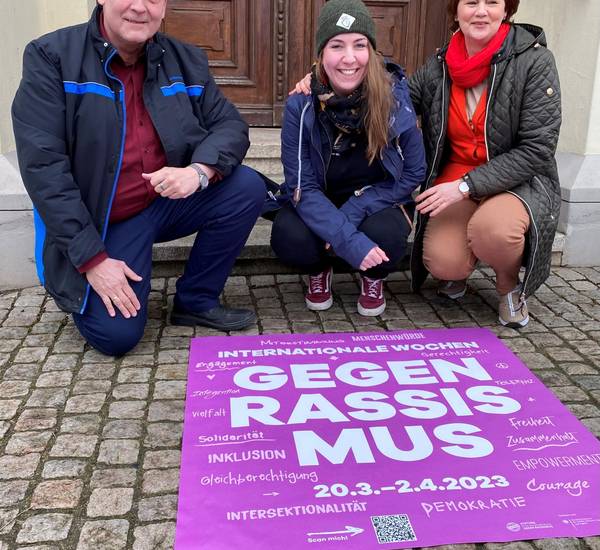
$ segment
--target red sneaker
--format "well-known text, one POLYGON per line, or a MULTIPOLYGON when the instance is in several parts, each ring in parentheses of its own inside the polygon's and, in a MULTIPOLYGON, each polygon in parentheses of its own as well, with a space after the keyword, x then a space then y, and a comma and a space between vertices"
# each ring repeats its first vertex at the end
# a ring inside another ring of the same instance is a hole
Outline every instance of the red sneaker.
POLYGON ((305 300, 308 310, 321 311, 329 309, 333 303, 333 299, 331 290, 332 268, 330 267, 317 275, 309 275, 309 288, 307 293, 305 296, 305 300))
POLYGON ((383 285, 384 279, 372 279, 361 275, 361 293, 359 297, 357 307, 358 313, 364 316, 377 316, 383 313, 386 306, 386 302, 383 293, 383 285))

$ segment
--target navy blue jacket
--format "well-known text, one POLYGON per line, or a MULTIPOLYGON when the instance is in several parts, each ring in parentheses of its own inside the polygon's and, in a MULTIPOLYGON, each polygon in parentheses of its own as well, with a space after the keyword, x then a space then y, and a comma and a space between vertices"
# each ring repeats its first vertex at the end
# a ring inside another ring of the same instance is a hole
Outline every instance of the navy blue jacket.
POLYGON ((426 171, 426 162, 421 132, 418 128, 405 76, 400 67, 390 63, 387 67, 393 78, 393 93, 395 102, 390 119, 389 142, 383 152, 382 163, 389 176, 387 180, 358 191, 338 209, 326 196, 326 169, 330 153, 329 144, 322 143, 313 97, 296 94, 289 98, 285 106, 282 134, 282 160, 285 177, 284 187, 287 200, 292 202, 294 190, 300 181, 301 197, 296 206, 297 212, 309 228, 324 241, 330 243, 336 254, 357 269, 366 255, 376 244, 357 228, 366 217, 395 204, 404 204, 411 201, 411 194, 423 181, 426 171))
MULTIPOLYGON (((119 174, 125 138, 126 112, 122 83, 111 72, 111 61, 118 52, 100 34, 97 21, 100 8, 96 8, 88 23, 58 30, 33 41, 25 48, 22 80, 13 103, 12 114, 21 176, 36 210, 36 260, 39 277, 62 310, 83 313, 90 289, 87 279, 76 269, 104 249, 104 241, 119 174)), ((249 146, 247 126, 233 105, 222 95, 209 71, 207 56, 201 49, 158 33, 146 45, 146 78, 144 84, 144 102, 162 143, 169 166, 180 167, 196 162, 213 166, 226 177, 241 162, 249 146)))

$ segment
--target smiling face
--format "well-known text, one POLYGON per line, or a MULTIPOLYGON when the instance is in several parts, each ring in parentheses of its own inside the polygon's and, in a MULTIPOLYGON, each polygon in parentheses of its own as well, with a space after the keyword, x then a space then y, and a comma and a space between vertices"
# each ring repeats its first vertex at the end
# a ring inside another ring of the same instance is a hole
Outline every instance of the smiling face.
POLYGON ((167 0, 97 0, 103 8, 104 25, 109 39, 121 54, 139 51, 143 46, 158 30, 165 15, 167 0))
POLYGON ((328 41, 322 52, 322 66, 336 95, 346 96, 352 93, 364 80, 369 59, 368 39, 364 35, 356 33, 349 33, 335 36, 328 41))
POLYGON ((465 37, 466 44, 469 55, 473 55, 487 46, 487 45, 499 30, 500 26, 507 15, 505 0, 459 0, 457 7, 457 11, 456 16, 460 29, 465 37))

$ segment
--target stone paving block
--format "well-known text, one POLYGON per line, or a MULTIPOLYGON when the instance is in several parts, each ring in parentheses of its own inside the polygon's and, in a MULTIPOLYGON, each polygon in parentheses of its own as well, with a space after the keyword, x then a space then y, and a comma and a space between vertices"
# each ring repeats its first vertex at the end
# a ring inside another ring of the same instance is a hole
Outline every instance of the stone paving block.
POLYGON ((112 420, 107 423, 102 432, 102 437, 106 439, 118 439, 139 438, 142 434, 142 422, 139 420, 112 420))
POLYGON ((5 449, 6 454, 21 455, 38 452, 43 452, 53 434, 51 431, 46 431, 40 432, 33 431, 29 432, 17 432, 10 438, 5 449))
POLYGON ((162 447, 175 447, 180 445, 182 432, 182 424, 168 423, 153 423, 148 425, 147 430, 147 435, 144 441, 144 446, 153 448, 162 447))
POLYGON ((42 430, 51 428, 56 425, 57 417, 57 412, 55 409, 42 408, 38 409, 25 409, 20 415, 15 425, 15 430, 18 431, 42 430))
POLYGON ((165 495, 161 496, 145 498, 140 500, 138 508, 138 519, 143 522, 153 521, 157 521, 176 518, 177 502, 177 495, 165 495))
POLYGON ((108 394, 112 385, 110 380, 83 380, 75 383, 72 390, 72 395, 95 394, 108 394))
POLYGON ((48 356, 42 368, 43 372, 66 371, 70 371, 74 370, 78 362, 78 356, 73 354, 53 354, 48 356))
POLYGON ((109 418, 128 419, 139 419, 144 417, 146 405, 146 401, 122 401, 111 403, 109 407, 109 418))
POLYGON ((32 363, 42 362, 45 358, 48 352, 48 347, 32 347, 24 348, 20 349, 14 359, 15 363, 32 363))
POLYGON ((32 454, 21 456, 16 456, 8 455, 0 456, 0 480, 17 479, 28 479, 33 475, 38 465, 40 458, 40 453, 30 453, 32 454))
POLYGON ((8 399, 12 398, 23 397, 27 395, 29 391, 30 385, 31 385, 29 381, 14 381, 8 380, 0 383, 0 399, 8 399))
POLYGON ((118 383, 135 383, 146 382, 150 379, 151 369, 147 368, 121 368, 118 374, 118 383))
POLYGON ((168 363, 170 364, 175 363, 182 363, 187 365, 188 361, 188 349, 184 350, 172 350, 160 351, 158 357, 158 362, 163 364, 168 363))
POLYGON ((21 404, 21 400, 17 399, 13 399, 9 400, 0 400, 0 420, 8 420, 12 419, 15 415, 18 409, 21 404))
POLYGON ((134 539, 133 550, 172 550, 174 545, 175 533, 175 523, 171 522, 163 522, 136 527, 134 531, 134 539))
POLYGON ((141 399, 146 399, 148 395, 149 389, 149 384, 121 384, 114 387, 112 394, 113 398, 117 400, 123 400, 132 399, 136 400, 141 399))
MULTIPOLYGON (((154 365, 154 355, 128 355, 122 358, 121 365, 123 368, 130 367, 150 367, 154 365)), ((168 328, 174 328, 189 329, 189 335, 193 335, 193 329, 190 327, 173 327, 167 326, 163 331, 163 335, 168 328)))
POLYGON ((8 534, 12 529, 15 523, 15 519, 17 518, 18 514, 18 509, 0 509, 0 535, 8 534))
POLYGON ((6 339, 1 341, 0 342, 0 352, 7 352, 9 353, 16 349, 21 343, 21 340, 15 339, 6 339))
POLYGON ((164 468, 179 467, 181 458, 181 454, 180 450, 162 450, 158 451, 146 451, 143 465, 143 469, 164 468))
POLYGON ((68 399, 65 408, 65 413, 82 413, 99 412, 105 404, 107 394, 101 393, 92 394, 77 395, 68 399))
POLYGON ((34 389, 26 404, 26 407, 42 407, 57 408, 63 406, 67 399, 68 390, 64 388, 55 388, 49 389, 44 388, 44 389, 34 389))
POLYGON ((29 347, 50 347, 55 339, 55 334, 41 333, 39 334, 31 334, 26 337, 23 342, 23 345, 29 347))
POLYGON ((573 376, 574 381, 585 390, 596 390, 600 389, 600 375, 596 376, 573 376))
POLYGON ((158 400, 178 399, 180 400, 185 398, 186 386, 186 381, 157 381, 154 386, 153 399, 158 400))
POLYGON ((585 418, 581 420, 584 425, 597 437, 600 438, 600 417, 596 417, 594 418, 585 418))
POLYGON ((13 481, 4 481, 0 482, 0 502, 2 507, 14 506, 24 499, 29 484, 29 480, 15 480, 13 481))
POLYGON ((31 543, 51 541, 60 541, 67 538, 72 522, 72 516, 68 514, 53 513, 35 515, 26 519, 23 524, 16 538, 16 543, 31 543))
POLYGON ((95 469, 92 475, 91 484, 91 488, 133 487, 136 481, 137 471, 135 468, 108 468, 104 469, 95 469))
POLYGON ((59 459, 57 460, 48 460, 44 465, 42 473, 42 478, 46 479, 63 478, 78 478, 82 476, 86 468, 86 461, 75 459, 59 459))
POLYGON ((35 364, 19 364, 11 367, 5 371, 3 378, 6 380, 33 380, 36 376, 39 369, 39 366, 35 364))
POLYGON ((139 452, 139 442, 136 440, 106 440, 101 443, 98 459, 98 462, 113 465, 120 465, 137 463, 139 452))
POLYGON ((110 519, 112 520, 94 521, 89 521, 85 522, 82 528, 76 550, 121 550, 126 548, 127 544, 127 537, 129 529, 129 521, 121 519, 110 519))
POLYGON ((70 371, 60 371, 58 372, 54 371, 44 373, 39 376, 36 382, 36 387, 60 387, 69 386, 71 382, 73 375, 70 371))
POLYGON ((90 364, 82 366, 76 376, 76 380, 107 380, 113 377, 115 368, 114 366, 107 364, 90 364))
POLYGON ((135 485, 137 476, 137 468, 102 468, 96 467, 92 476, 90 484, 92 489, 99 488, 124 487, 132 487, 135 485))
POLYGON ((94 517, 121 516, 128 513, 132 506, 133 502, 133 488, 97 488, 92 491, 87 508, 87 517, 94 517))
POLYGON ((79 501, 82 492, 83 484, 81 480, 55 480, 51 481, 44 481, 38 484, 34 490, 31 502, 31 509, 66 509, 76 507, 79 501))
POLYGON ((148 417, 149 422, 161 421, 166 420, 183 421, 184 409, 184 400, 166 400, 164 401, 159 401, 150 403, 148 417))
POLYGON ((177 493, 179 485, 179 471, 178 467, 173 469, 157 470, 145 470, 143 477, 142 491, 144 494, 171 493, 177 493))
POLYGON ((578 538, 555 538, 553 539, 545 539, 533 541, 535 547, 541 550, 580 550, 580 544, 578 538))
POLYGON ((81 414, 83 415, 66 416, 63 418, 61 426, 61 432, 65 433, 82 434, 92 435, 98 432, 101 420, 99 416, 95 414, 81 414))
POLYGON ((55 457, 91 457, 94 453, 97 442, 97 436, 76 434, 69 434, 67 435, 59 435, 56 440, 50 452, 50 456, 55 457))
POLYGON ((159 365, 155 373, 155 380, 187 380, 187 363, 183 364, 163 365, 159 365))
POLYGON ((579 388, 575 386, 567 386, 563 387, 556 387, 551 389, 560 400, 564 402, 571 401, 584 401, 588 399, 588 397, 584 391, 579 388))

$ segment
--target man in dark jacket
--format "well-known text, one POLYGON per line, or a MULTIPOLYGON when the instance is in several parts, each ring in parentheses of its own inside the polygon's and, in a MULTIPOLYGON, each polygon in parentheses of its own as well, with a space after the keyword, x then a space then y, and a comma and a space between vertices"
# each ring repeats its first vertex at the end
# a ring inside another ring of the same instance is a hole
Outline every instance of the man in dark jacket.
POLYGON ((106 354, 121 355, 133 348, 142 336, 147 316, 153 242, 175 239, 198 232, 183 276, 178 281, 171 320, 172 324, 203 325, 223 330, 242 329, 256 321, 252 311, 222 308, 218 299, 229 273, 256 220, 265 197, 264 183, 256 173, 240 164, 248 148, 248 128, 233 105, 226 100, 211 77, 205 52, 157 32, 165 13, 167 0, 99 0, 89 23, 61 29, 31 42, 25 50, 23 76, 13 104, 13 122, 21 173, 35 208, 37 268, 42 281, 61 309, 73 313, 75 324, 91 345, 106 354))

